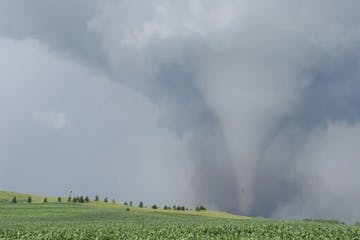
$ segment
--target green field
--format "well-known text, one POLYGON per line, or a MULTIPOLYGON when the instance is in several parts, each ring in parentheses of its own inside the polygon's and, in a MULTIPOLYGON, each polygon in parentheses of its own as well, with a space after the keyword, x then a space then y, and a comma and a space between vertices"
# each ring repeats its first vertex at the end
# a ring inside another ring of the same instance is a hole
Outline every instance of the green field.
POLYGON ((80 203, 57 203, 55 198, 48 198, 50 203, 42 203, 43 197, 32 195, 34 202, 30 204, 26 202, 28 195, 5 192, 0 192, 0 239, 126 239, 229 239, 332 239, 360 239, 360 227, 338 224, 332 224, 308 222, 290 222, 242 217, 215 211, 184 211, 141 209, 136 207, 129 207, 129 212, 126 205, 100 202, 80 203), (17 196, 18 204, 9 202, 13 196, 17 196))

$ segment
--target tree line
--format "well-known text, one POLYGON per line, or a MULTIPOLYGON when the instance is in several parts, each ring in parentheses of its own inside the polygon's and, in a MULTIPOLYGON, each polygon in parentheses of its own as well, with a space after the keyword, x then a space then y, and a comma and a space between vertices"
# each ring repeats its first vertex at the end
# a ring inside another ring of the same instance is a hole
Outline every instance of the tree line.
MULTIPOLYGON (((69 196, 66 201, 68 202, 77 203, 87 203, 91 201, 89 197, 80 195, 81 196, 77 196, 73 197, 69 196)), ((166 205, 162 208, 165 210, 184 211, 191 211, 194 209, 183 206, 177 205, 170 206, 166 205)), ((207 210, 205 206, 204 205, 200 205, 195 207, 195 211, 203 211, 207 210)), ((140 201, 138 205, 139 208, 147 208, 143 201, 140 201)), ((126 206, 133 207, 133 201, 128 201, 130 202, 124 202, 125 207, 126 206)), ((26 202, 28 203, 32 203, 33 201, 32 197, 30 196, 29 195, 26 202)), ((14 196, 11 201, 13 203, 17 203, 18 201, 16 197, 17 196, 14 196)), ((59 203, 63 202, 63 200, 61 196, 57 197, 57 202, 59 203)), ((159 209, 159 207, 156 203, 151 206, 152 209, 159 209)), ((95 202, 99 202, 100 200, 99 196, 97 194, 94 199, 95 202)), ((107 203, 110 201, 109 200, 106 196, 103 200, 103 202, 107 203)), ((48 203, 48 200, 45 196, 42 202, 44 203, 48 203)), ((112 199, 112 203, 116 203, 115 199, 112 199)), ((131 209, 127 208, 128 212, 131 209)))

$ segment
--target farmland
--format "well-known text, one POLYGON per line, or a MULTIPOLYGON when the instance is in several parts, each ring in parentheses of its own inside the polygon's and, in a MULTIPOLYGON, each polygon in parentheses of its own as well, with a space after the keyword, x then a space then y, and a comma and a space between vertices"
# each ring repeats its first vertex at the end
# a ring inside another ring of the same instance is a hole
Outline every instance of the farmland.
POLYGON ((183 211, 143 209, 136 207, 130 207, 120 204, 97 202, 92 202, 83 204, 63 202, 58 204, 54 198, 49 198, 49 203, 42 203, 40 196, 34 196, 34 202, 30 204, 25 201, 26 195, 17 195, 19 201, 15 204, 5 199, 16 193, 8 193, 0 192, 0 197, 4 198, 0 203, 0 239, 124 239, 257 239, 360 239, 360 227, 341 224, 333 224, 297 221, 291 222, 263 219, 242 217, 220 212, 210 211, 197 212, 193 211, 183 211))

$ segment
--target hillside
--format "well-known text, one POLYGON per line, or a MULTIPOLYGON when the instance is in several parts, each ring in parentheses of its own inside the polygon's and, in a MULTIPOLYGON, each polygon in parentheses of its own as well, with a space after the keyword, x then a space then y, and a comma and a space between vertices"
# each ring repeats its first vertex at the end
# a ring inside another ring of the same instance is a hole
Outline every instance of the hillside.
MULTIPOLYGON (((167 215, 171 214, 176 215, 183 215, 198 216, 218 218, 235 219, 245 219, 246 217, 235 215, 229 213, 218 211, 209 210, 203 211, 186 211, 164 210, 161 208, 155 210, 150 208, 140 208, 136 206, 130 207, 125 205, 121 203, 106 203, 102 201, 91 201, 88 203, 70 203, 66 202, 67 197, 62 197, 62 203, 57 203, 57 197, 47 197, 48 202, 46 206, 42 203, 45 196, 38 195, 25 193, 21 193, 9 191, 0 191, 0 203, 11 203, 12 198, 15 197, 17 198, 17 205, 11 205, 8 207, 24 208, 25 206, 28 210, 30 208, 36 209, 40 209, 42 205, 43 208, 49 209, 48 205, 53 207, 51 209, 61 206, 61 209, 64 210, 68 207, 73 211, 75 205, 78 209, 82 209, 78 212, 85 214, 89 211, 94 210, 114 211, 121 210, 126 210, 127 208, 132 212, 147 214, 163 214, 167 215), (32 203, 31 205, 27 203, 27 200, 30 195, 32 199, 32 203)), ((33 213, 36 215, 36 212, 33 213)))
MULTIPOLYGON (((4 203, 9 202, 11 201, 13 197, 16 197, 18 202, 20 203, 22 202, 26 202, 30 195, 34 203, 38 202, 39 204, 44 198, 44 197, 39 195, 33 194, 28 194, 15 192, 9 191, 1 191, 0 189, 0 202, 4 203)), ((52 198, 53 202, 55 199, 56 198, 52 198)))

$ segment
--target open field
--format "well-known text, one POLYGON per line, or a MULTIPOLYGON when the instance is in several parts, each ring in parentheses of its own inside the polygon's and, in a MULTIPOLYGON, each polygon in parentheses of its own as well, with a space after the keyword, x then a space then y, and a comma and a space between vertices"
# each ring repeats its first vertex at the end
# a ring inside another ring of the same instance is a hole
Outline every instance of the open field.
POLYGON ((143 209, 136 207, 129 207, 129 212, 126 205, 100 202, 80 203, 57 203, 53 197, 53 202, 41 203, 42 197, 38 196, 36 202, 29 204, 25 202, 28 195, 17 194, 17 198, 25 200, 16 204, 8 202, 13 193, 0 192, 0 238, 2 239, 124 239, 256 239, 360 239, 360 227, 337 224, 333 224, 306 222, 289 222, 242 217, 220 212, 210 211, 197 212, 193 211, 182 211, 143 209))

